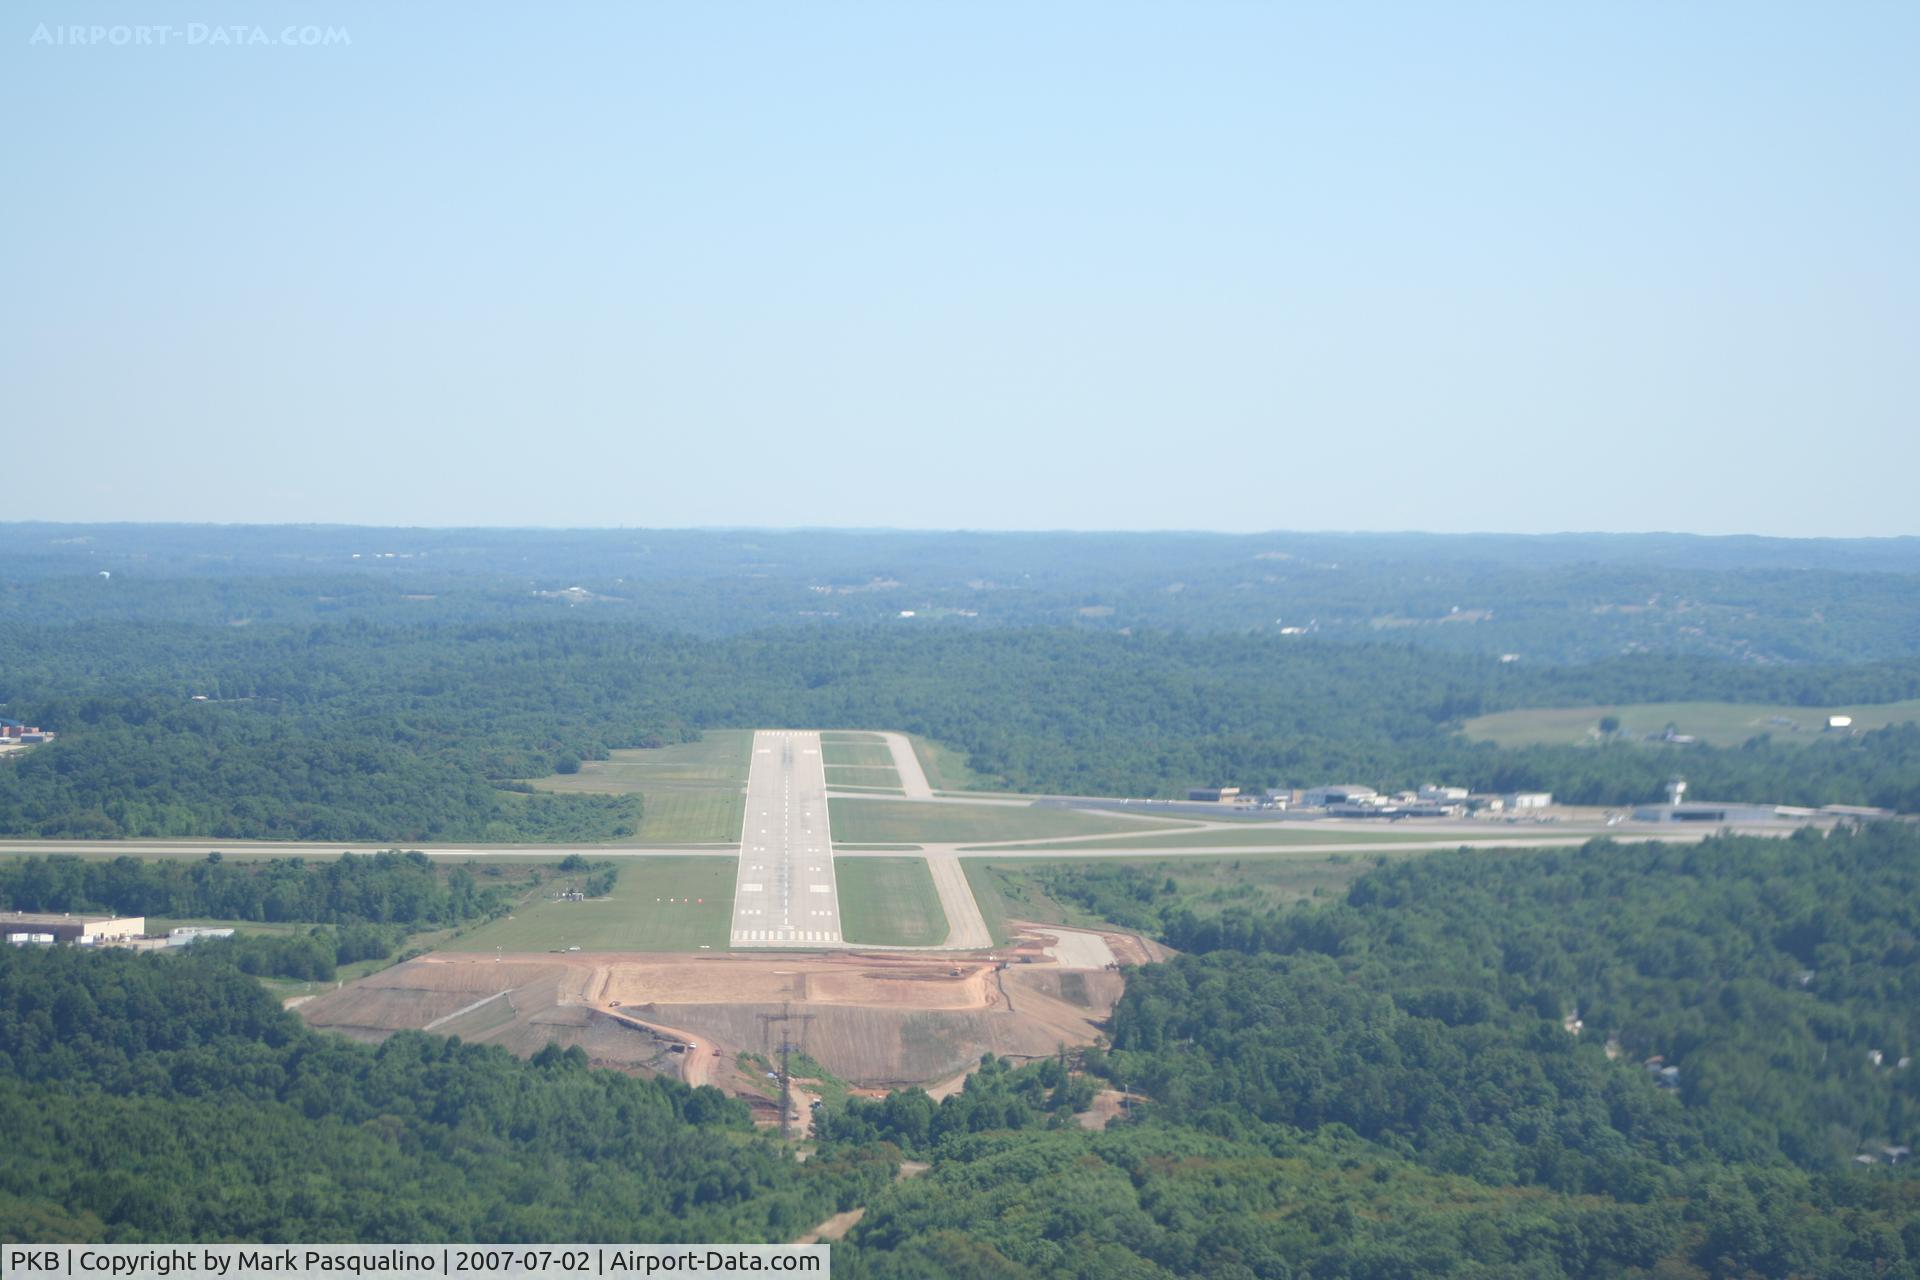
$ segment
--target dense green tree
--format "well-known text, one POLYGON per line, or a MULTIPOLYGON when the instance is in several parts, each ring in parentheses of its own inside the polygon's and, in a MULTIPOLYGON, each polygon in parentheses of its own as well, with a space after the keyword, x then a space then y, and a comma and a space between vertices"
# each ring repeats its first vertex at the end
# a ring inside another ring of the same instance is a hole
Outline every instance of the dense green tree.
POLYGON ((409 1032, 373 1049, 307 1030, 215 949, 160 956, 76 949, 0 949, 0 1122, 9 1143, 0 1165, 0 1237, 11 1239, 216 1240, 785 1240, 885 1179, 892 1166, 883 1149, 803 1167, 751 1132, 745 1107, 713 1090, 589 1069, 580 1049, 544 1051, 528 1063, 491 1048, 409 1032))

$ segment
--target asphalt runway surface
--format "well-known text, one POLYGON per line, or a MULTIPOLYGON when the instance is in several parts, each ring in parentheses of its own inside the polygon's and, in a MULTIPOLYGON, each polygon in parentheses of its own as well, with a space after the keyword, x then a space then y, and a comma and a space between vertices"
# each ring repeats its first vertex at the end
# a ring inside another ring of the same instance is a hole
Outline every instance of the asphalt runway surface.
POLYGON ((815 732, 762 730, 755 733, 737 875, 730 941, 735 947, 841 944, 841 925, 828 823, 827 790, 819 735, 815 732))

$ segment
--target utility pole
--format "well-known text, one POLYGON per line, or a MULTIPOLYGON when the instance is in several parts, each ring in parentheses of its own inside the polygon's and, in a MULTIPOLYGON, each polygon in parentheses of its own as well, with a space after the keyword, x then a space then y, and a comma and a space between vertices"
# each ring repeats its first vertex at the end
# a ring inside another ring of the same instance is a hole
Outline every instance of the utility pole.
POLYGON ((779 1054, 779 1075, 781 1088, 780 1111, 781 1131, 783 1142, 791 1139, 792 1096, 790 1056, 794 1046, 788 1034, 787 1024, 798 1021, 803 1027, 813 1019, 813 1014, 796 1015, 791 1012, 791 1001, 783 1002, 783 1012, 777 1015, 771 1014, 758 1015, 763 1024, 763 1049, 769 1049, 768 1041, 771 1025, 776 1022, 783 1024, 779 1054))

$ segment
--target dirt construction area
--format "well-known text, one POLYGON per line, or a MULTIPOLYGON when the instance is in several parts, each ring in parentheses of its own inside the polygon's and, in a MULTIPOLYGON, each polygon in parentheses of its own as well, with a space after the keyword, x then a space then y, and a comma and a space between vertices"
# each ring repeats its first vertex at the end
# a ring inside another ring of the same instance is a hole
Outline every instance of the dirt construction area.
POLYGON ((1032 928, 1010 948, 970 955, 881 952, 686 954, 551 953, 496 956, 443 952, 427 955, 300 1004, 296 1012, 310 1024, 372 1042, 411 1028, 494 1044, 526 1056, 549 1044, 580 1045, 597 1065, 675 1074, 691 1083, 724 1083, 730 1073, 718 1067, 743 1052, 764 1055, 777 1048, 782 1032, 830 1073, 855 1086, 884 1087, 920 1084, 951 1077, 989 1052, 1017 1059, 1042 1057, 1094 1041, 1124 986, 1113 960, 1132 961, 1139 941, 1122 936, 1062 938, 1063 930, 1032 928))

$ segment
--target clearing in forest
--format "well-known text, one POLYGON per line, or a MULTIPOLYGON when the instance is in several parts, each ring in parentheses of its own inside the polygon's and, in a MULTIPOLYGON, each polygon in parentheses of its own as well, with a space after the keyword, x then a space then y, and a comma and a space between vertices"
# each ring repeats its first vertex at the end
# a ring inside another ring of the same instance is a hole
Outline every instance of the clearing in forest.
POLYGON ((1467 736, 1505 747, 1596 744, 1604 740, 1598 725, 1605 716, 1619 719, 1618 737, 1655 746, 1669 724, 1677 733, 1714 746, 1738 746, 1757 735, 1769 735, 1774 742, 1808 744, 1834 741, 1848 735, 1827 731, 1829 715, 1849 716, 1852 731, 1861 732, 1920 719, 1920 698, 1900 702, 1822 707, 1730 702, 1682 702, 1523 709, 1490 714, 1467 721, 1462 730, 1467 736))

